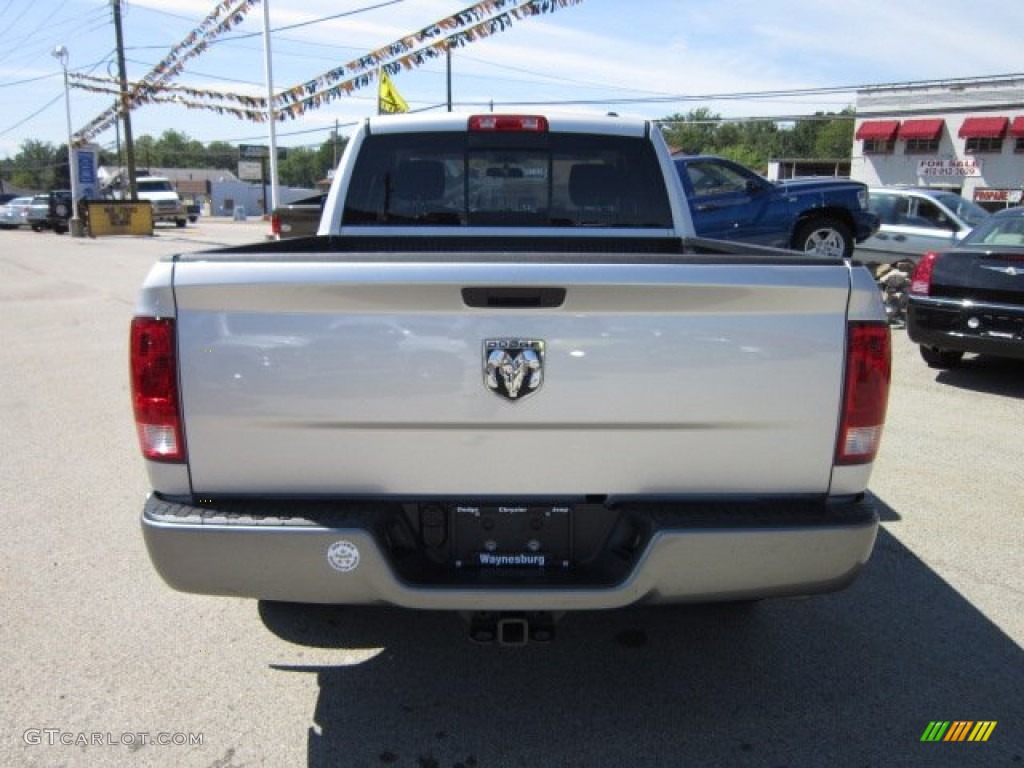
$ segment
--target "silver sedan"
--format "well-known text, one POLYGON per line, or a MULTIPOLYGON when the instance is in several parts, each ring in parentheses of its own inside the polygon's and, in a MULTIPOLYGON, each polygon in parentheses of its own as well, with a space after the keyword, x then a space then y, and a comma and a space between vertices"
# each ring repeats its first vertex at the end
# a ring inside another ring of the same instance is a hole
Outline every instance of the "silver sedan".
POLYGON ((7 203, 0 207, 0 228, 5 229, 13 229, 21 226, 28 225, 28 215, 32 198, 30 197, 18 197, 12 199, 7 203))

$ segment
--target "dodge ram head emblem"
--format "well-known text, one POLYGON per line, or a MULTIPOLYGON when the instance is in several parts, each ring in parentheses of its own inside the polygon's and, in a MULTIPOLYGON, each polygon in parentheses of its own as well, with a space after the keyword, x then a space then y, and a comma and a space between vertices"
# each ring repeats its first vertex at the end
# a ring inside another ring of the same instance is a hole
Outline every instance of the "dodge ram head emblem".
POLYGON ((489 339, 484 342, 484 361, 485 385, 492 391, 514 402, 535 392, 542 385, 545 343, 541 340, 511 338, 509 339, 489 339))

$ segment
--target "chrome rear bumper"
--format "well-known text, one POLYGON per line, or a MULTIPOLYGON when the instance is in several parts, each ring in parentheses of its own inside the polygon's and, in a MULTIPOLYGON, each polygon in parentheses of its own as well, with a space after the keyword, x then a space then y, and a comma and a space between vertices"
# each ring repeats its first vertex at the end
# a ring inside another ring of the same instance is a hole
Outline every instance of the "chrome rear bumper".
POLYGON ((550 581, 541 571, 518 572, 508 579, 497 578, 494 571, 449 581, 415 583, 401 576, 380 525, 380 503, 369 501, 364 513, 348 505, 344 511, 331 511, 329 503, 312 507, 327 512, 312 514, 306 502, 301 515, 266 515, 264 502, 256 514, 172 503, 151 495, 142 514, 143 533, 153 565, 170 586, 180 591, 294 602, 345 604, 387 604, 415 609, 533 611, 609 609, 639 603, 705 602, 831 592, 849 585, 869 558, 877 534, 878 516, 866 500, 831 506, 814 522, 802 514, 774 521, 766 514, 745 514, 740 521, 705 514, 697 520, 674 514, 653 526, 623 572, 625 576, 611 583, 574 582, 553 571, 550 581))

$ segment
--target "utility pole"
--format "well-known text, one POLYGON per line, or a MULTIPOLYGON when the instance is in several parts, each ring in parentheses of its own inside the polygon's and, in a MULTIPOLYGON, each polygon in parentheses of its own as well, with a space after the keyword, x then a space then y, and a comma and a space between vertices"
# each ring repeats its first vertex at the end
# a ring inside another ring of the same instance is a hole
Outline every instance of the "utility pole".
POLYGON ((336 169, 338 164, 338 143, 339 121, 340 120, 336 119, 333 135, 333 168, 336 169))
POLYGON ((271 179, 271 198, 269 206, 264 192, 264 213, 268 215, 278 206, 279 191, 277 157, 276 126, 276 118, 274 104, 271 43, 269 9, 269 0, 263 0, 264 28, 263 32, 269 132, 270 148, 269 162, 271 179))
POLYGON ((129 191, 129 199, 137 201, 136 169, 133 138, 131 129, 130 108, 127 85, 121 17, 120 0, 111 0, 115 30, 120 93, 120 111, 123 118, 129 191))
MULTIPOLYGON (((120 121, 115 120, 116 156, 116 162, 119 172, 122 165, 121 130, 120 121)), ((116 62, 108 62, 107 70, 110 77, 113 79, 114 75, 111 69, 112 67, 116 67, 116 62)), ((120 114, 120 94, 113 104, 115 108, 120 114)))
POLYGON ((446 47, 446 69, 447 91, 447 111, 452 113, 452 70, 451 49, 450 45, 446 47))

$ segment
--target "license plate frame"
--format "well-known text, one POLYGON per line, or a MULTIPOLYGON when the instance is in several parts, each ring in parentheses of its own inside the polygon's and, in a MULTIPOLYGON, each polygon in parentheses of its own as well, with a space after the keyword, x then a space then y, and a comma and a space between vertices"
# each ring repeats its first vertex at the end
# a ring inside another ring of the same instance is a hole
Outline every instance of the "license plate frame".
POLYGON ((571 569, 573 562, 572 544, 573 508, 567 504, 529 503, 498 504, 453 504, 448 512, 452 521, 452 563, 456 569, 532 571, 551 570, 565 571, 571 569))

